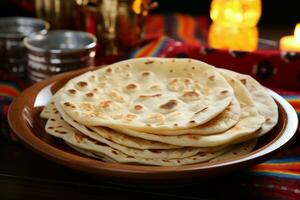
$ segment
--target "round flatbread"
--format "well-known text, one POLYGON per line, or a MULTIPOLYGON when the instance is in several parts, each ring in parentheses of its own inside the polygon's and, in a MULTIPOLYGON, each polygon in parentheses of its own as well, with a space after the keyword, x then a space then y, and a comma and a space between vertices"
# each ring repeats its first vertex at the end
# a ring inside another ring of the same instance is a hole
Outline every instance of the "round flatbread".
POLYGON ((278 120, 278 109, 277 105, 274 100, 269 94, 265 88, 261 85, 253 78, 251 76, 242 74, 228 70, 223 69, 219 69, 225 71, 233 76, 237 79, 241 81, 242 84, 246 87, 250 94, 258 111, 258 113, 264 117, 265 117, 265 121, 262 126, 257 132, 258 137, 263 135, 269 131, 277 124, 278 120))
POLYGON ((67 83, 61 96, 61 105, 65 112, 73 119, 84 125, 90 126, 123 127, 149 132, 153 131, 186 129, 206 123, 224 111, 233 99, 233 91, 230 86, 214 67, 202 62, 190 59, 147 58, 140 58, 119 62, 114 64, 94 71, 85 73, 71 80, 67 83))

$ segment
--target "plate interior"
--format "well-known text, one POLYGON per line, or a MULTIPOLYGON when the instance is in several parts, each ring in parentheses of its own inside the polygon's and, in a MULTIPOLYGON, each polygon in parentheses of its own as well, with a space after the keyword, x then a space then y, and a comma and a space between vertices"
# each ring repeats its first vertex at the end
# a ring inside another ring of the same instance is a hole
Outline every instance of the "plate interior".
POLYGON ((23 143, 38 153, 51 160, 66 166, 98 176, 108 176, 114 178, 130 180, 158 180, 185 179, 197 177, 206 177, 219 174, 223 174, 235 170, 246 168, 267 158, 270 153, 251 160, 240 162, 235 162, 235 164, 228 164, 232 161, 238 161, 251 155, 255 155, 275 142, 283 135, 287 125, 287 114, 284 108, 277 102, 279 110, 279 119, 278 123, 269 133, 258 139, 258 143, 253 151, 243 156, 240 156, 233 159, 216 163, 203 163, 173 167, 164 167, 129 164, 108 163, 85 156, 72 149, 64 143, 62 139, 56 138, 46 133, 44 129, 46 120, 39 117, 44 105, 51 99, 53 94, 57 91, 71 78, 91 69, 86 69, 65 73, 54 77, 34 85, 26 90, 18 97, 14 101, 9 112, 8 118, 11 126, 23 143))

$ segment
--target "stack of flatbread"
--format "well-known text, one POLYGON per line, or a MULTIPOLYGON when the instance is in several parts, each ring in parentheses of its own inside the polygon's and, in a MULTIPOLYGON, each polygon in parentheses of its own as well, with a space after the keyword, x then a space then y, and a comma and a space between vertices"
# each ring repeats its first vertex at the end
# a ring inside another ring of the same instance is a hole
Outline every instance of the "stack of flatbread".
POLYGON ((218 69, 205 63, 191 59, 142 58, 119 62, 100 69, 82 74, 68 81, 54 96, 41 113, 41 117, 48 119, 44 130, 51 135, 62 139, 72 148, 88 156, 108 162, 129 163, 163 166, 174 166, 207 162, 215 162, 234 158, 248 153, 254 149, 257 138, 262 136, 269 131, 276 125, 278 118, 278 109, 276 104, 265 88, 249 76, 223 69, 218 69))

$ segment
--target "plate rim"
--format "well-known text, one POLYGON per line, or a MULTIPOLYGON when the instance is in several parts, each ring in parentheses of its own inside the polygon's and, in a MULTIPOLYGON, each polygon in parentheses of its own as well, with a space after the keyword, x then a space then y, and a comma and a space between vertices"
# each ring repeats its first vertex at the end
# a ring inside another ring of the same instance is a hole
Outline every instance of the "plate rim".
POLYGON ((101 174, 109 172, 113 172, 117 176, 123 176, 133 178, 130 174, 140 174, 138 175, 169 173, 167 174, 178 173, 186 173, 191 171, 204 170, 213 170, 222 167, 228 167, 264 157, 278 150, 287 144, 296 134, 298 123, 298 118, 296 112, 290 104, 285 99, 275 92, 269 89, 268 90, 272 97, 281 105, 285 112, 287 117, 285 121, 286 124, 285 129, 281 135, 274 138, 266 148, 261 147, 257 150, 250 153, 245 156, 238 157, 238 159, 228 160, 224 162, 207 165, 200 164, 202 163, 180 166, 149 166, 119 163, 109 163, 83 156, 76 155, 59 149, 38 138, 29 128, 26 121, 23 117, 13 118, 16 115, 15 112, 21 117, 25 108, 24 102, 21 100, 31 92, 37 89, 40 91, 44 88, 50 85, 68 78, 69 79, 77 75, 97 68, 86 68, 78 70, 63 73, 33 85, 26 89, 17 97, 13 101, 8 112, 8 118, 9 124, 12 129, 26 146, 45 157, 62 165, 77 169, 81 171, 90 172, 101 174), (26 129, 22 129, 22 127, 26 127, 26 129), (283 137, 283 141, 279 140, 283 137), (14 125, 19 123, 19 126, 14 125))

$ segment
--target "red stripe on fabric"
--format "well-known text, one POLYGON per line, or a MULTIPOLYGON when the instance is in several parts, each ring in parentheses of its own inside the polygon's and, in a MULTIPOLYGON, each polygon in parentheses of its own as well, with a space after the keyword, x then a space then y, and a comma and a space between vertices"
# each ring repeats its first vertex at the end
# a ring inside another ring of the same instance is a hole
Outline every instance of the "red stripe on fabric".
POLYGON ((298 100, 288 100, 288 101, 295 109, 300 110, 300 101, 298 100))
POLYGON ((0 94, 4 95, 8 95, 14 97, 18 95, 19 93, 15 88, 8 86, 4 85, 0 85, 0 94))
POLYGON ((4 113, 7 114, 9 109, 9 105, 5 105, 3 108, 4 113))
POLYGON ((165 34, 164 27, 165 29, 164 19, 163 21, 164 16, 163 15, 159 15, 155 14, 156 15, 151 15, 148 17, 147 18, 144 29, 144 40, 150 40, 158 38, 163 35, 165 34))
POLYGON ((300 163, 283 163, 269 164, 265 163, 265 164, 263 163, 258 165, 253 168, 254 172, 256 170, 283 170, 281 169, 286 170, 299 170, 299 176, 300 174, 300 163))

